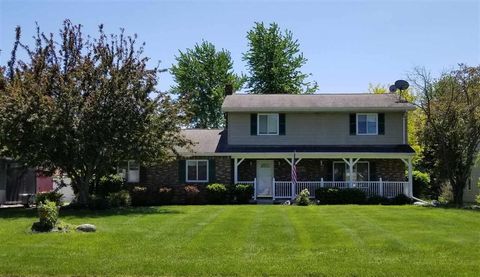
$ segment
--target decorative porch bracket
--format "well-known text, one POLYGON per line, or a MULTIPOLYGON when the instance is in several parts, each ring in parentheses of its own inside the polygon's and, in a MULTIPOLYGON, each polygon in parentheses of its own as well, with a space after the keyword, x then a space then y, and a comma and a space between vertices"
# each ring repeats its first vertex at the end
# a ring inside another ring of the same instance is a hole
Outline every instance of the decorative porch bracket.
POLYGON ((342 158, 344 162, 348 165, 349 169, 349 187, 352 188, 353 186, 353 166, 361 159, 359 158, 355 159, 357 160, 353 160, 353 158, 349 158, 348 161, 346 158, 342 158))
POLYGON ((411 197, 409 198, 413 197, 413 185, 412 168, 412 158, 405 159, 403 158, 401 159, 408 168, 408 181, 407 196, 411 197))

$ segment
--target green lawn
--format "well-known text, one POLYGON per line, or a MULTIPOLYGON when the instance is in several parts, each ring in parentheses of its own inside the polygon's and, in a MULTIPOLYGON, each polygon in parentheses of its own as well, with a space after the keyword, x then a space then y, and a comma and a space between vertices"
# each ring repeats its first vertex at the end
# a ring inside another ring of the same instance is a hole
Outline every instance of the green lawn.
POLYGON ((11 210, 0 209, 0 275, 223 275, 359 275, 363 276, 380 275, 390 276, 409 275, 461 275, 478 276, 480 269, 480 213, 466 210, 424 208, 409 206, 318 206, 300 207, 296 206, 248 205, 242 206, 178 206, 108 211, 103 212, 61 211, 62 219, 72 224, 92 223, 98 226, 98 233, 68 233, 32 234, 27 231, 35 218, 35 211, 11 210))

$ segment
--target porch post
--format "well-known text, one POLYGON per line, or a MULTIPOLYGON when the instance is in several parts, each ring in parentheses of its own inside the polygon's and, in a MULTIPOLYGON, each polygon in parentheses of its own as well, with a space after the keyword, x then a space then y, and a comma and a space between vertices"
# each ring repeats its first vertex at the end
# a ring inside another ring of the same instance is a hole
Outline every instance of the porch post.
POLYGON ((234 158, 234 184, 237 184, 238 180, 238 158, 234 158))
MULTIPOLYGON (((295 194, 296 190, 295 185, 292 178, 291 179, 291 198, 292 200, 295 199, 295 194)), ((292 158, 291 169, 291 174, 293 173, 293 169, 296 163, 295 162, 295 157, 292 158)))
POLYGON ((407 196, 412 197, 413 197, 413 186, 412 169, 412 158, 409 158, 408 161, 408 191, 407 196))
POLYGON ((349 158, 349 188, 352 188, 353 186, 353 158, 349 158))

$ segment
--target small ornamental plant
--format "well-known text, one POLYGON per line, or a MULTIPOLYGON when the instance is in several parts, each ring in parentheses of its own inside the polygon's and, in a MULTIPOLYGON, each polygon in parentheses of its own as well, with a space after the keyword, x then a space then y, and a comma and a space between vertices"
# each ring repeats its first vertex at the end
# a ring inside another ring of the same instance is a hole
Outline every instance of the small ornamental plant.
POLYGON ((227 190, 226 186, 222 184, 214 183, 215 184, 210 184, 206 187, 208 202, 212 204, 222 204, 226 202, 227 194, 227 190))
POLYGON ((55 226, 57 222, 58 218, 59 210, 55 202, 47 200, 40 204, 37 208, 39 218, 39 222, 35 222, 32 226, 32 231, 41 232, 48 232, 52 230, 55 226))
POLYGON ((310 194, 311 193, 307 190, 309 189, 303 189, 299 194, 296 199, 296 204, 300 206, 308 206, 310 203, 310 198, 309 200, 310 194))
POLYGON ((193 185, 187 185, 184 187, 185 195, 185 200, 186 204, 198 204, 200 200, 200 195, 199 197, 200 191, 197 186, 193 185))

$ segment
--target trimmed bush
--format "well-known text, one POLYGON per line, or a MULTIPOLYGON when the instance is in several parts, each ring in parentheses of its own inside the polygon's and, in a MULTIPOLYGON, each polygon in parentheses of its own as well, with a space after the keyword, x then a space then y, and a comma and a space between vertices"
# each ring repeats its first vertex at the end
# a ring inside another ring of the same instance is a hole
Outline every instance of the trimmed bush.
POLYGON ((381 196, 376 195, 368 198, 366 203, 372 205, 389 205, 391 204, 391 200, 389 198, 381 196))
POLYGON ((171 203, 173 198, 173 194, 174 192, 172 188, 168 187, 160 187, 158 191, 158 203, 162 205, 172 204, 171 203))
POLYGON ((310 194, 310 193, 308 189, 303 189, 296 198, 296 204, 300 206, 308 206, 310 203, 310 198, 309 200, 310 194))
POLYGON ((320 204, 364 204, 366 200, 366 194, 362 190, 354 188, 338 189, 340 188, 318 188, 316 191, 316 198, 320 204))
POLYGON ((213 183, 206 186, 207 198, 208 202, 212 204, 222 204, 226 203, 227 197, 227 188, 225 185, 217 183, 213 183))
POLYGON ((409 197, 404 194, 400 194, 398 195, 392 199, 392 204, 395 205, 402 205, 411 204, 412 202, 412 201, 409 197))
POLYGON ((107 198, 108 198, 108 202, 111 208, 112 207, 127 207, 131 206, 131 198, 129 192, 125 190, 120 190, 122 191, 111 193, 110 192, 107 198))
POLYGON ((37 207, 41 205, 42 204, 46 203, 46 201, 50 201, 55 203, 56 206, 62 206, 63 204, 64 203, 60 200, 63 196, 63 194, 53 191, 50 192, 45 192, 37 193, 35 196, 35 202, 37 207))
POLYGON ((423 196, 429 194, 431 194, 430 182, 431 180, 429 174, 416 170, 415 169, 412 173, 412 179, 413 177, 412 183, 413 191, 413 195, 419 196, 423 196))
POLYGON ((234 192, 237 203, 244 204, 249 203, 249 202, 252 198, 254 193, 254 189, 252 185, 248 184, 237 184, 234 189, 234 192))
POLYGON ((185 196, 185 200, 186 204, 198 204, 200 201, 200 191, 197 186, 193 185, 186 185, 184 188, 185 196))
POLYGON ((149 192, 147 187, 143 186, 136 186, 131 189, 130 193, 131 199, 131 204, 134 206, 147 206, 151 204, 151 195, 149 192))
POLYGON ((124 180, 121 175, 115 174, 116 175, 111 174, 113 175, 104 176, 100 178, 95 191, 95 194, 100 195, 107 196, 111 193, 113 193, 120 192, 123 188, 124 190, 124 180))
POLYGON ((102 195, 91 195, 90 198, 88 205, 89 208, 93 210, 104 210, 110 208, 110 204, 108 198, 102 195))
POLYGON ((32 231, 42 232, 46 232, 50 231, 54 228, 56 224, 58 219, 58 215, 59 211, 56 203, 48 200, 44 201, 37 208, 39 218, 39 222, 35 222, 32 226, 32 231))

